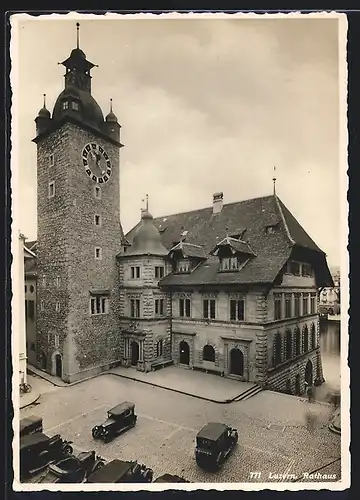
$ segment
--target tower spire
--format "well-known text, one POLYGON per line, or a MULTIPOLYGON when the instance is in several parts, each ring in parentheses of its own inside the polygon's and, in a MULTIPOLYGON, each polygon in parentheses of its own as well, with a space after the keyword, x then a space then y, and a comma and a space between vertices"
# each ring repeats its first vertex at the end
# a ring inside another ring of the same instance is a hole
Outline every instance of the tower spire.
POLYGON ((146 211, 148 211, 149 205, 149 198, 147 193, 146 195, 146 211))
POLYGON ((110 98, 110 113, 114 112, 113 111, 112 104, 112 98, 110 98))
POLYGON ((276 171, 276 167, 274 166, 273 168, 274 172, 274 176, 272 180, 273 180, 273 193, 275 197, 276 195, 276 180, 277 180, 275 175, 276 171))
POLYGON ((79 29, 80 25, 78 21, 76 24, 77 32, 77 49, 79 49, 79 29))
POLYGON ((43 94, 43 98, 44 102, 43 103, 43 107, 46 108, 46 94, 43 94))

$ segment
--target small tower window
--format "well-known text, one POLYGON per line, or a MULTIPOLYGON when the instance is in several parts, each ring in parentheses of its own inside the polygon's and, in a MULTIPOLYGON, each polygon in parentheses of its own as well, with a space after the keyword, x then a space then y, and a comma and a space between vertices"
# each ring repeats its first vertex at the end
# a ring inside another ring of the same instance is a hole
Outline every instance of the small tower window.
POLYGON ((56 286, 58 289, 61 285, 61 280, 60 276, 57 276, 56 281, 56 286))
POLYGON ((44 311, 44 300, 41 300, 40 303, 40 310, 43 311, 44 311))
POLYGON ((72 110, 77 111, 79 110, 79 106, 78 102, 74 102, 74 100, 71 104, 72 110))
POLYGON ((49 166, 54 166, 54 154, 50 154, 49 157, 49 166))
POLYGON ((94 223, 96 226, 100 226, 101 224, 101 216, 96 214, 94 216, 94 223))
POLYGON ((54 345, 55 349, 58 349, 59 347, 59 334, 55 334, 54 337, 54 345))
POLYGON ((60 312, 60 303, 58 300, 56 303, 56 312, 60 312))
POLYGON ((64 101, 62 106, 63 108, 63 110, 65 110, 69 108, 69 103, 68 101, 64 101))
POLYGON ((95 260, 101 260, 102 258, 102 249, 99 247, 95 247, 95 260))
POLYGON ((101 199, 101 188, 98 186, 94 186, 94 197, 97 199, 101 199))
POLYGON ((51 198, 55 196, 55 181, 53 181, 49 183, 49 186, 48 197, 51 198))

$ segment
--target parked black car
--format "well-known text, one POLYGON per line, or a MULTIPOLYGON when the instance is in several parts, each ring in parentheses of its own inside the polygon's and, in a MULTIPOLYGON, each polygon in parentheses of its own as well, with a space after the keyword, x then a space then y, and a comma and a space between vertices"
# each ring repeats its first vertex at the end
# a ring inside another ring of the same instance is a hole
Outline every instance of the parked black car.
POLYGON ((160 476, 153 482, 156 483, 188 483, 190 482, 179 476, 166 473, 161 476, 160 476))
POLYGON ((105 465, 99 470, 90 475, 86 482, 89 483, 151 483, 153 478, 153 470, 141 464, 141 465, 134 461, 124 461, 116 459, 105 465))
POLYGON ((41 432, 42 434, 43 428, 43 422, 42 418, 37 416, 31 415, 31 416, 24 418, 20 420, 20 437, 21 437, 39 432, 41 432))
POLYGON ((39 432, 21 437, 20 440, 20 478, 22 480, 37 474, 51 462, 58 461, 65 458, 73 453, 73 449, 70 441, 63 440, 59 434, 51 437, 39 432))
POLYGON ((196 439, 196 447, 195 454, 197 464, 204 470, 213 472, 219 469, 228 457, 230 453, 238 442, 238 431, 222 423, 208 423, 198 432, 196 439))
POLYGON ((91 451, 87 452, 83 452, 76 456, 73 455, 63 459, 56 463, 50 463, 46 471, 36 482, 39 483, 82 483, 89 475, 98 470, 105 465, 105 460, 102 458, 96 455, 95 451, 91 451))
POLYGON ((124 402, 108 411, 107 420, 102 423, 102 424, 94 426, 92 430, 92 435, 94 439, 100 439, 104 441, 104 443, 108 443, 118 435, 135 426, 138 417, 134 414, 135 406, 132 402, 124 402))

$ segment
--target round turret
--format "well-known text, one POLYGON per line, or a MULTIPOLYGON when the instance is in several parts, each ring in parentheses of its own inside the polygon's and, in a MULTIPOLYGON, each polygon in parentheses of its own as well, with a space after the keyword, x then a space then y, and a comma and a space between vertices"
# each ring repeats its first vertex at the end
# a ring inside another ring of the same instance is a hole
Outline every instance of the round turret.
POLYGON ((51 115, 49 111, 46 107, 46 96, 44 93, 44 101, 43 106, 39 111, 37 116, 35 119, 37 134, 41 134, 47 130, 50 124, 51 120, 51 115))

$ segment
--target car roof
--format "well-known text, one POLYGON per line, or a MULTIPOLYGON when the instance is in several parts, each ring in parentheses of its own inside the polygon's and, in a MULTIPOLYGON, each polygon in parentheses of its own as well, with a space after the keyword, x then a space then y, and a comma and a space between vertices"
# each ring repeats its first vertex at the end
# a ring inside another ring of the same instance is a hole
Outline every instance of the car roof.
POLYGON ((109 413, 116 415, 120 415, 125 411, 129 409, 133 409, 135 406, 135 404, 134 403, 125 401, 126 402, 123 402, 113 408, 109 410, 109 413))
POLYGON ((42 422, 42 418, 37 416, 31 415, 29 416, 24 418, 20 420, 20 428, 23 428, 34 423, 41 422, 42 422))
POLYGON ((158 477, 154 482, 168 483, 187 482, 185 479, 179 476, 166 473, 158 477))
POLYGON ((229 428, 226 424, 220 423, 211 422, 207 424, 198 432, 197 436, 198 438, 207 439, 215 441, 229 428))
POLYGON ((125 475, 129 470, 136 462, 127 462, 120 460, 116 459, 106 464, 97 471, 90 475, 86 482, 95 483, 115 483, 125 475))
POLYGON ((20 438, 20 447, 21 449, 41 442, 45 442, 49 441, 50 438, 46 435, 42 433, 35 433, 33 434, 27 435, 20 438))

